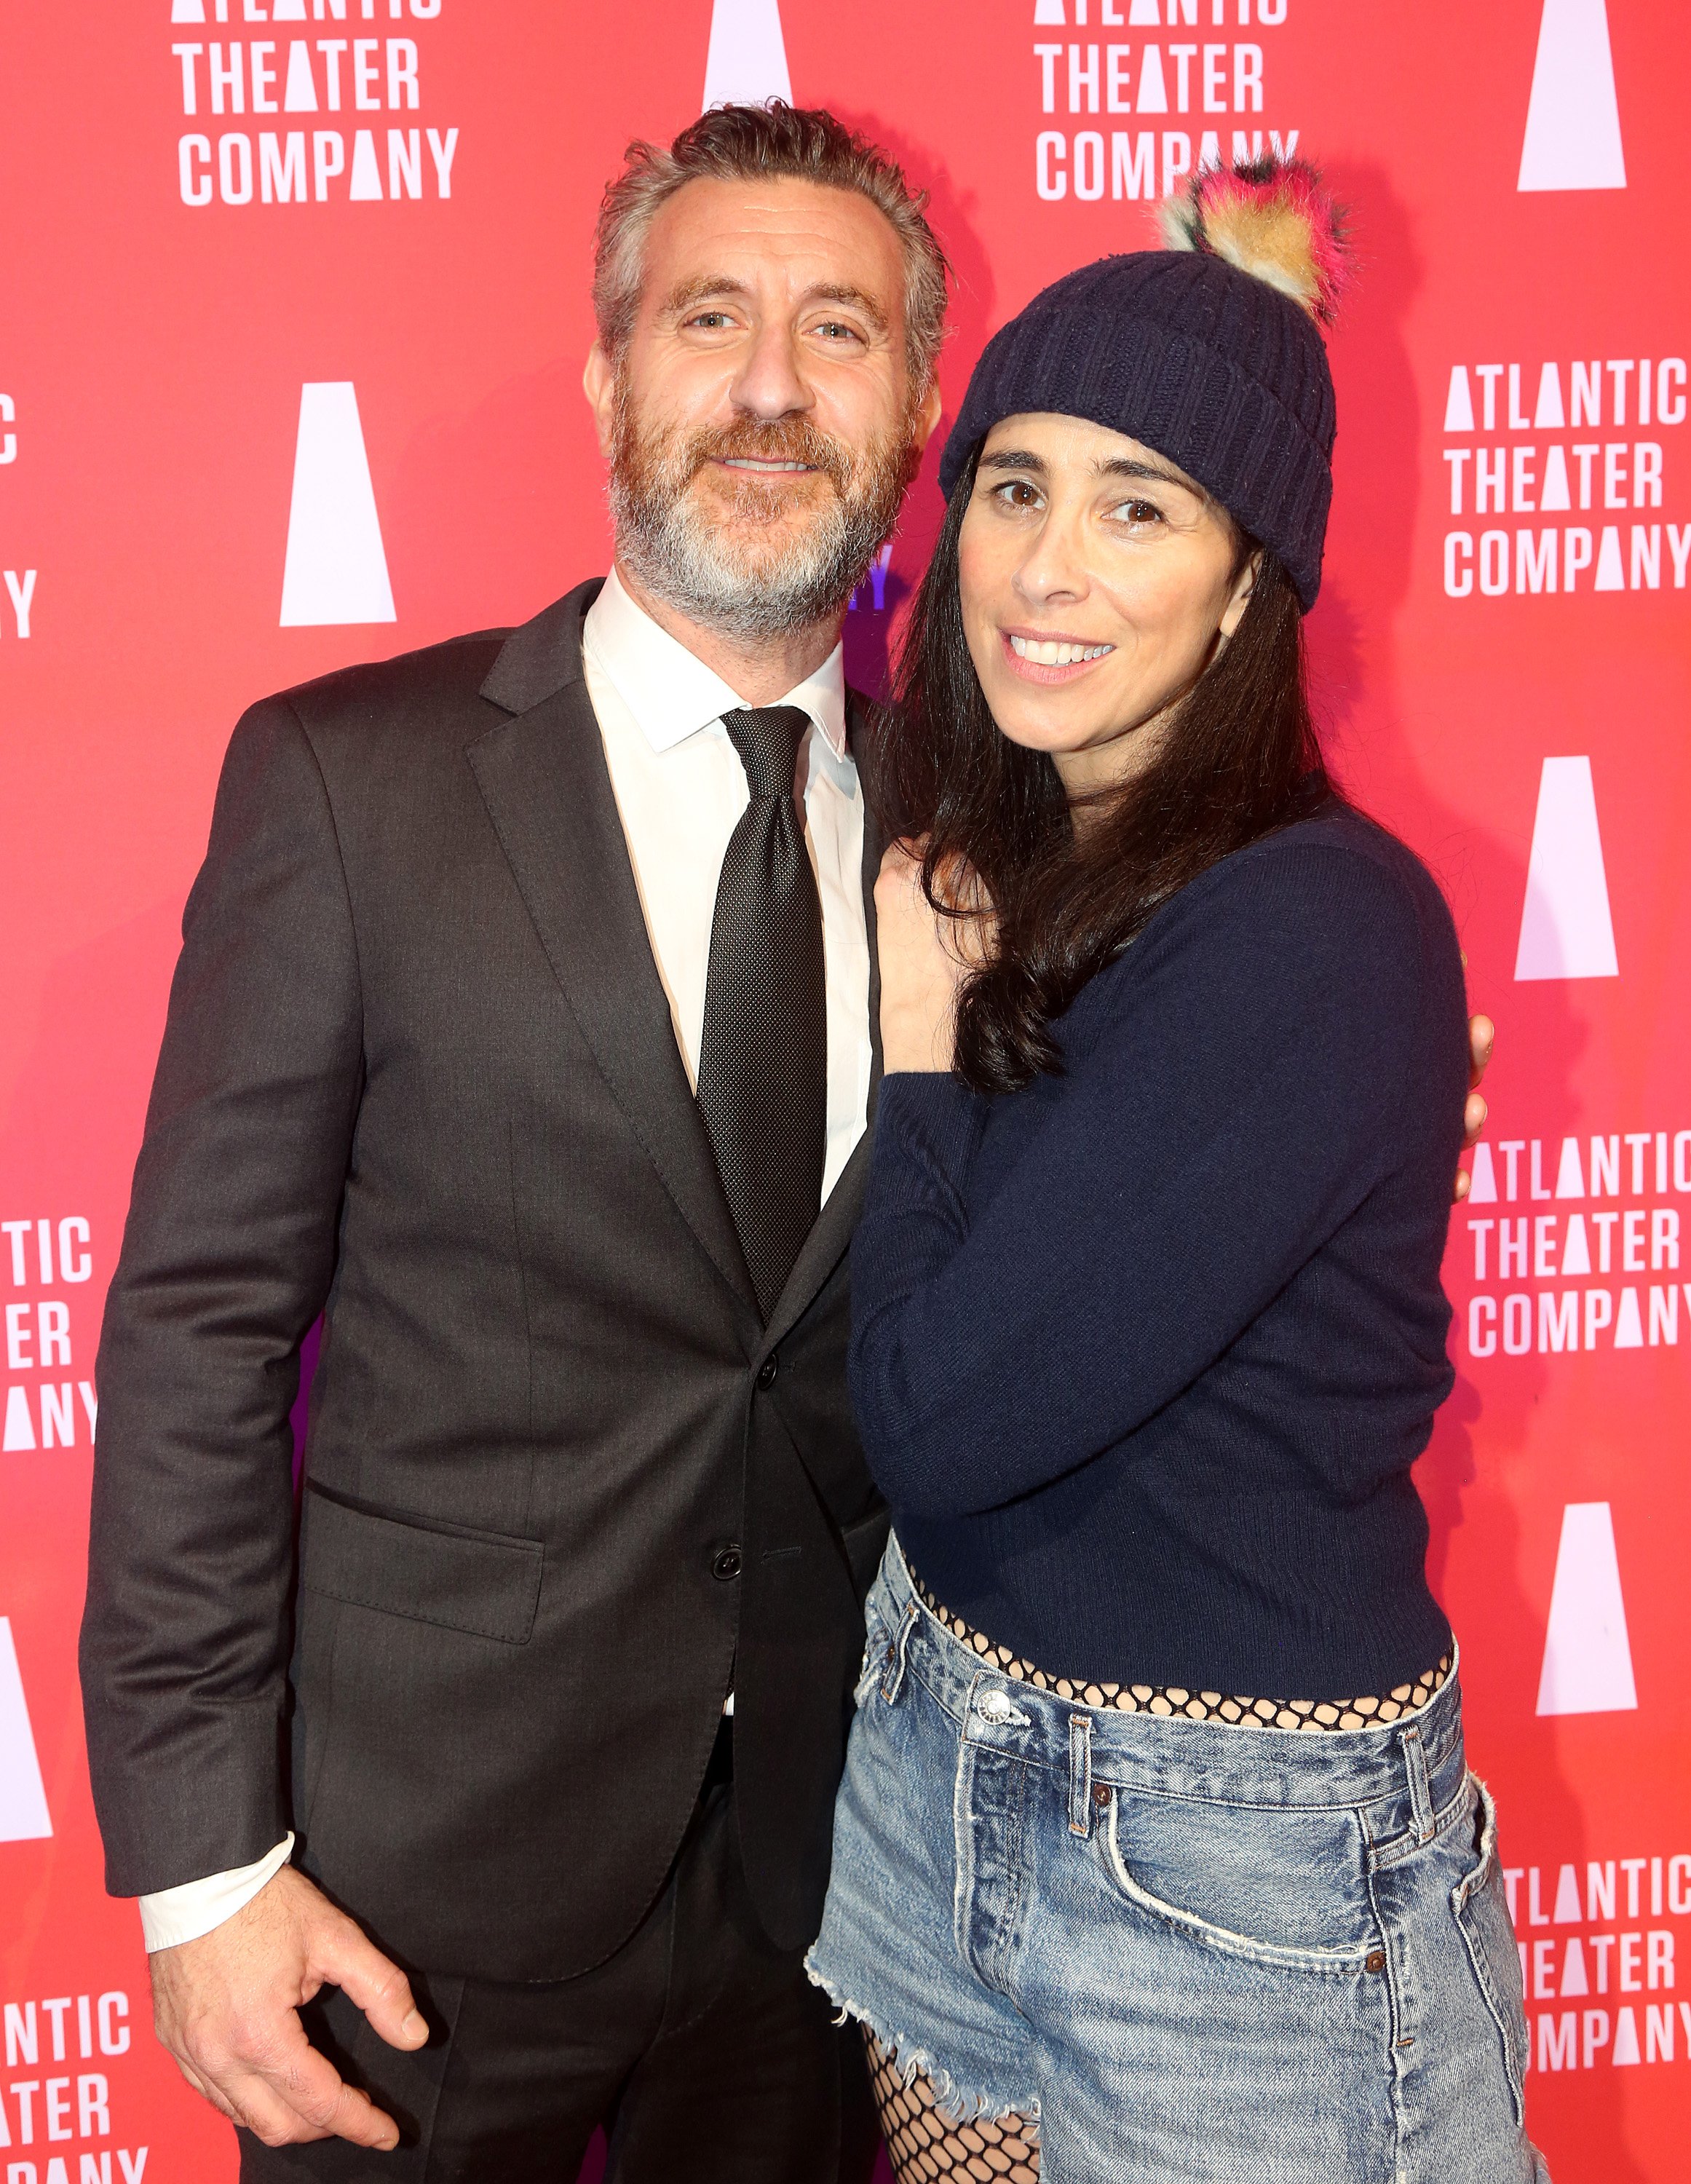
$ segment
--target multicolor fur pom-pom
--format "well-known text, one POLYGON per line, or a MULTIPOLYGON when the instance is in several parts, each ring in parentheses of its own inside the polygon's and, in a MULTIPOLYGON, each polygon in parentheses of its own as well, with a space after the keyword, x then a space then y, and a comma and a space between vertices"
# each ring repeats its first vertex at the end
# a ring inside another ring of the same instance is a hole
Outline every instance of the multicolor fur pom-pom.
POLYGON ((1325 191, 1317 169, 1304 160, 1270 156, 1248 163, 1199 170, 1182 195, 1167 200, 1160 212, 1164 237, 1168 248, 1209 252, 1288 294, 1323 326, 1331 324, 1350 272, 1343 214, 1325 191))

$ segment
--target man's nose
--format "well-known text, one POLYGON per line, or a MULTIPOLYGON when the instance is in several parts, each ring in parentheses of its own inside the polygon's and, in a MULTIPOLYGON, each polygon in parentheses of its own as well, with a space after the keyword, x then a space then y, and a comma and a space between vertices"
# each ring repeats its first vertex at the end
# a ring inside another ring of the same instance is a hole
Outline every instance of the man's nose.
POLYGON ((782 325, 759 328, 730 390, 736 408, 765 422, 809 411, 815 399, 800 369, 800 360, 790 330, 782 325))

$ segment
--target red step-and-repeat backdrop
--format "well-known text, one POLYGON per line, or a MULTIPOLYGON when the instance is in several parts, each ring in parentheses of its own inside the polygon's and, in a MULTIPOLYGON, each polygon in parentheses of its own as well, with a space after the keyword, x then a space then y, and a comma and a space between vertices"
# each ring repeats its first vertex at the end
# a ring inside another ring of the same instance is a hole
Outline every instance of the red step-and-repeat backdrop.
MULTIPOLYGON (((1459 1382, 1420 1474, 1434 1524, 1433 1579, 1462 1635, 1473 1759, 1496 1787, 1531 2015, 1530 2121, 1560 2180, 1666 2184, 1684 2176, 1691 2078, 1691 1709, 1683 1580, 1691 1514, 1683 1424, 1691 1358, 1691 1090, 1688 562, 1691 560, 1691 243, 1683 154, 1683 9, 1658 0, 620 0, 616 6, 460 0, 13 0, 0 84, 6 306, 0 325, 0 2168, 8 2184, 166 2184, 233 2176, 231 2141, 153 2043, 136 1911, 103 1896, 74 1669, 97 1396, 92 1365, 177 937, 227 731, 251 698, 340 665, 526 616, 607 560, 603 481, 581 393, 593 210, 631 136, 667 136, 714 99, 781 92, 832 108, 896 150, 926 187, 958 278, 944 390, 954 405, 985 337, 1059 270, 1149 239, 1154 204, 1202 160, 1271 143, 1316 155, 1352 209, 1360 276, 1332 345, 1342 418, 1327 586, 1309 628, 1328 743, 1344 779, 1432 863, 1458 913, 1474 998, 1500 1025, 1489 1127, 1447 1260, 1459 1382)), ((937 519, 931 460, 895 543, 848 619, 852 669, 873 685, 937 519)))

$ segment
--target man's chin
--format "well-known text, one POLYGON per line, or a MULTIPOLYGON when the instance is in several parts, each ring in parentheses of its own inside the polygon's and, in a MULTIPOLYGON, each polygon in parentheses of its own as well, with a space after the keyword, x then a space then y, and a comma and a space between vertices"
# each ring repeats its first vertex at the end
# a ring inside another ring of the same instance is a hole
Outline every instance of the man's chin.
POLYGON ((743 505, 725 510, 711 509, 708 517, 699 521, 698 531, 710 541, 712 558, 735 567, 754 580, 791 566, 795 555, 804 555, 814 549, 823 512, 814 507, 772 506, 767 510, 748 509, 743 505))

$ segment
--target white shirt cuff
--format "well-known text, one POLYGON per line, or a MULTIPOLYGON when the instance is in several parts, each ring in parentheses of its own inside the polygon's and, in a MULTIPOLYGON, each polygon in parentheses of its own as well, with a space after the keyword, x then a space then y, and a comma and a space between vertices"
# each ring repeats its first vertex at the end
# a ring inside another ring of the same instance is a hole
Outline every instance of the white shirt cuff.
POLYGON ((270 1852, 253 1864, 138 1897, 146 1951, 150 1953, 197 1939, 227 1920, 248 1903, 290 1858, 295 1838, 291 1831, 270 1852))

